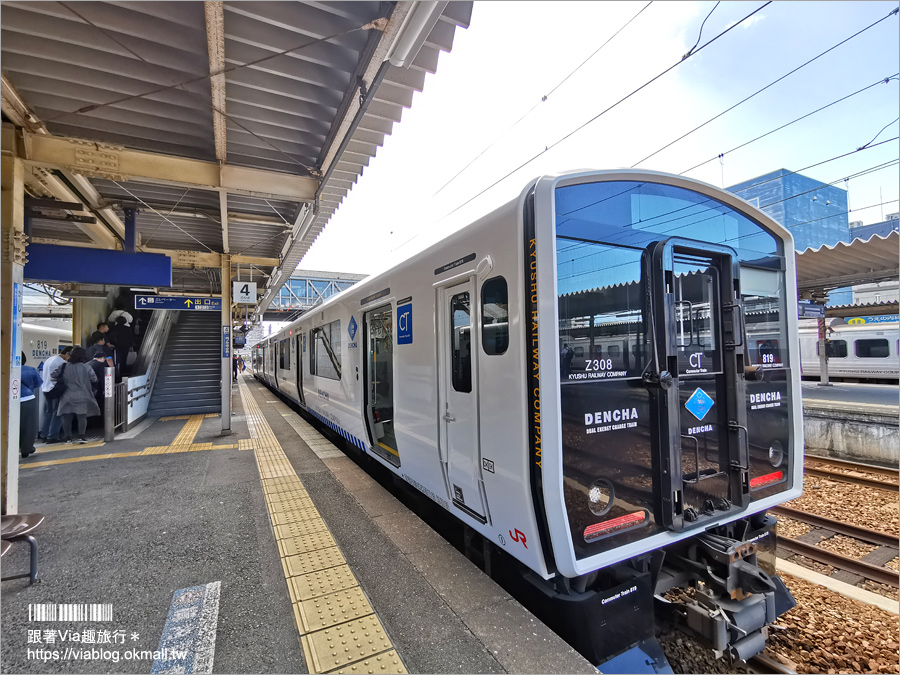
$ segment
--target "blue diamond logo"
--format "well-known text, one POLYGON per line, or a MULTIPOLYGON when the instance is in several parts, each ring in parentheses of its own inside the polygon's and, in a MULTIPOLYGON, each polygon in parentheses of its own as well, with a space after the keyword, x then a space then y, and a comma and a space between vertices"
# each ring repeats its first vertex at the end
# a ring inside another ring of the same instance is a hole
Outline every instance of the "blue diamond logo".
POLYGON ((697 388, 685 403, 685 408, 701 422, 714 405, 714 401, 703 389, 697 388))
POLYGON ((355 318, 351 316, 348 326, 348 332, 351 340, 354 340, 357 330, 357 323, 355 322, 355 318))

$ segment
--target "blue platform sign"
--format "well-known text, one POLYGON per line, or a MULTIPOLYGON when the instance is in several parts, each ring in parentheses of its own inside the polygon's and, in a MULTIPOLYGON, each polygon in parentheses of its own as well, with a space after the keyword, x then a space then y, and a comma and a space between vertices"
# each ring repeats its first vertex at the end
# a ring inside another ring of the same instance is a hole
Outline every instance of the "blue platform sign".
POLYGON ((413 342, 412 325, 412 304, 411 303, 397 307, 397 344, 410 344, 413 342))
POLYGON ((230 326, 222 326, 222 358, 228 358, 230 355, 230 347, 231 341, 230 326))
POLYGON ((222 305, 221 298, 178 296, 135 295, 135 309, 162 309, 192 311, 221 311, 222 305))
POLYGON ((803 302, 799 302, 798 305, 798 312, 799 318, 825 318, 825 306, 821 305, 803 302))

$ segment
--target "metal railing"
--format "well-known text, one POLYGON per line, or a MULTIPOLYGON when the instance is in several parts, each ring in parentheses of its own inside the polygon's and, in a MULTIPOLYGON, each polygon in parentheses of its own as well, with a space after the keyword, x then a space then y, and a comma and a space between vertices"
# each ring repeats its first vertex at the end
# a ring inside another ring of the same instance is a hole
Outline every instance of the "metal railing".
POLYGON ((115 385, 115 397, 114 410, 115 412, 114 425, 115 430, 126 425, 129 402, 128 381, 126 377, 122 381, 115 385))

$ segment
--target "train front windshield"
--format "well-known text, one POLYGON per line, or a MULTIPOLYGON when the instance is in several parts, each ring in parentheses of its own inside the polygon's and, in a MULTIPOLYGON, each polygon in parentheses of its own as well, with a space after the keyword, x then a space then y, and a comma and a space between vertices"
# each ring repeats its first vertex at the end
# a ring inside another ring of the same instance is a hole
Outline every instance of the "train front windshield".
POLYGON ((754 500, 791 488, 792 409, 785 304, 784 242, 751 218, 704 194, 666 184, 615 181, 576 184, 556 188, 555 197, 561 407, 565 502, 577 558, 588 557, 668 529, 680 532, 745 509, 754 500))

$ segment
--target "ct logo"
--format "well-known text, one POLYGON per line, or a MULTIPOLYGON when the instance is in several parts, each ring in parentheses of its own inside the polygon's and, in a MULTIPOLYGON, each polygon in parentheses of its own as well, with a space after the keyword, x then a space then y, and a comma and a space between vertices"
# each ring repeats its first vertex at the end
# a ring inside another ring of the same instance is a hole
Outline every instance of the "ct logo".
POLYGON ((692 353, 689 358, 689 360, 691 367, 699 369, 701 366, 703 353, 692 353))

